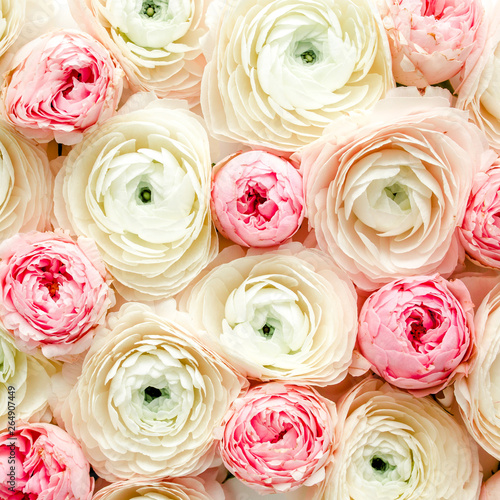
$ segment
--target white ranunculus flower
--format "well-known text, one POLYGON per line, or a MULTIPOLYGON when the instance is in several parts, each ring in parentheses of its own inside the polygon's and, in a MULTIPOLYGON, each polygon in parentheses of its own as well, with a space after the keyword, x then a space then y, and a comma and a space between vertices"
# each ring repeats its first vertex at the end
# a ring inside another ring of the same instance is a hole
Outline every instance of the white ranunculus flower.
POLYGON ((48 360, 43 357, 30 356, 18 350, 12 338, 4 329, 0 326, 0 430, 7 428, 9 400, 14 408, 14 413, 16 421, 35 422, 50 422, 51 416, 48 400, 50 396, 50 378, 57 372, 59 364, 48 360))
POLYGON ((207 0, 69 0, 74 18, 108 48, 121 64, 133 89, 151 91, 155 92, 158 97, 172 97, 188 99, 193 105, 199 102, 201 78, 206 61, 201 50, 200 39, 207 31, 204 21, 207 0))
POLYGON ((20 232, 28 232, 34 230, 42 231, 47 228, 51 204, 50 200, 53 178, 49 168, 49 163, 46 152, 32 142, 28 140, 9 126, 2 120, 0 124, 0 242, 20 232))
POLYGON ((325 484, 316 496, 317 499, 330 500, 477 500, 481 484, 482 476, 477 447, 463 426, 437 403, 429 398, 416 398, 406 392, 394 388, 379 379, 367 378, 343 398, 338 407, 340 423, 337 427, 339 445, 334 454, 325 484))
POLYGON ((297 1, 291 0, 242 0, 225 4, 216 31, 214 50, 203 77, 202 92, 202 105, 207 124, 217 138, 236 141, 290 151, 313 141, 333 119, 351 110, 370 108, 393 86, 390 51, 378 13, 369 0, 342 0, 335 2, 324 0, 297 1))
POLYGON ((168 319, 160 317, 143 304, 127 303, 117 314, 108 316, 108 327, 100 327, 96 334, 98 340, 86 356, 79 379, 60 409, 60 419, 67 431, 81 443, 87 458, 99 476, 109 481, 144 478, 153 479, 195 474, 209 467, 213 462, 215 450, 214 430, 219 427, 230 405, 240 393, 244 382, 224 362, 195 339, 196 331, 190 326, 189 317, 171 311, 168 319))
POLYGON ((20 33, 25 19, 26 0, 0 0, 0 56, 2 56, 16 40, 20 33))
POLYGON ((276 379, 318 385, 327 385, 340 382, 346 375, 352 362, 357 329, 357 315, 356 294, 352 283, 328 256, 317 250, 304 248, 298 243, 292 243, 272 252, 250 251, 246 257, 239 247, 231 247, 219 257, 217 266, 193 286, 187 289, 181 300, 181 307, 185 307, 206 333, 204 340, 247 377, 267 381, 276 379))
POLYGON ((116 116, 106 122, 72 150, 56 180, 55 211, 58 224, 79 234, 94 239, 115 281, 118 291, 127 299, 151 300, 164 297, 178 292, 211 261, 217 252, 218 243, 210 216, 210 154, 207 134, 195 115, 185 109, 170 109, 160 99, 143 109, 116 116))
POLYGON ((500 460, 500 414, 499 410, 500 392, 500 285, 498 285, 486 296, 477 311, 475 317, 476 333, 479 339, 477 350, 477 356, 469 372, 468 376, 456 382, 455 387, 455 396, 460 408, 464 420, 469 430, 478 443, 491 455, 500 460))

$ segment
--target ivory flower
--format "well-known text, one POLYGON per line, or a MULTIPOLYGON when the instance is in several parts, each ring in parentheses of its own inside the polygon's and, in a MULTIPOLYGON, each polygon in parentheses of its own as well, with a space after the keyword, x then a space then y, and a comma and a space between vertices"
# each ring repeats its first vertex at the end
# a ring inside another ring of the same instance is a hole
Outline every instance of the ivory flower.
POLYGON ((394 85, 390 65, 390 55, 385 33, 375 6, 368 0, 311 0, 307 2, 291 0, 244 0, 227 3, 218 15, 218 25, 214 27, 215 38, 213 52, 209 48, 209 61, 203 76, 201 101, 204 115, 210 130, 217 138, 268 147, 283 151, 293 151, 321 136, 323 129, 335 118, 349 111, 370 108, 394 85))
POLYGON ((0 3, 0 56, 2 56, 17 39, 22 29, 25 18, 26 0, 2 0, 0 3))
POLYGON ((326 500, 364 500, 368 499, 407 500, 474 500, 478 498, 482 477, 477 447, 464 427, 431 398, 416 398, 406 392, 394 388, 380 380, 367 378, 344 397, 338 405, 339 424, 336 428, 339 444, 333 456, 330 472, 322 489, 316 497, 326 500))
POLYGON ((223 356, 247 377, 262 380, 283 380, 322 386, 337 383, 344 379, 353 360, 353 351, 356 339, 357 317, 356 293, 350 281, 331 259, 318 250, 307 249, 298 243, 292 243, 274 251, 251 251, 245 257, 241 250, 233 247, 222 253, 215 268, 183 293, 181 303, 205 332, 204 341, 223 356))
POLYGON ((127 303, 115 316, 111 315, 109 327, 98 332, 99 339, 85 359, 81 375, 63 404, 60 416, 66 430, 80 442, 92 466, 99 476, 109 481, 144 478, 155 479, 195 474, 208 468, 212 464, 216 444, 213 432, 221 423, 232 402, 240 393, 242 381, 231 369, 196 340, 197 332, 190 325, 189 318, 170 314, 168 319, 157 316, 146 305, 127 303))
POLYGON ((152 300, 177 293, 212 260, 216 253, 218 244, 210 215, 210 154, 207 134, 196 116, 185 109, 167 107, 171 105, 158 99, 144 108, 113 117, 72 150, 57 177, 54 203, 56 217, 60 225, 80 235, 94 239, 103 258, 115 280, 115 286, 126 299, 152 300))

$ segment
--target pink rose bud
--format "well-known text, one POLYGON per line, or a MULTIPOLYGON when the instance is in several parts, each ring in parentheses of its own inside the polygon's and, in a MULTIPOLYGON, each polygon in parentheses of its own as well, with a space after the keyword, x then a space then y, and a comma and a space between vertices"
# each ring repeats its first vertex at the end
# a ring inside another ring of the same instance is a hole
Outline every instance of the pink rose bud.
POLYGON ((420 276, 398 280, 386 285, 371 295, 365 302, 361 310, 359 320, 358 341, 361 352, 372 365, 373 371, 395 386, 409 390, 414 396, 423 396, 438 392, 449 384, 456 375, 467 371, 466 362, 470 356, 475 344, 475 338, 473 326, 473 305, 466 287, 460 280, 448 281, 436 274, 430 277, 420 276))
POLYGON ((479 264, 500 270, 500 158, 486 171, 481 171, 476 174, 463 221, 459 232, 460 240, 468 255, 479 264))
POLYGON ((13 434, 5 430, 0 436, 0 498, 11 500, 91 500, 95 481, 90 477, 90 466, 84 456, 79 444, 61 428, 51 424, 32 424, 18 425, 13 434))
POLYGON ((323 480, 325 476, 324 467, 331 454, 336 413, 333 403, 323 398, 316 392, 309 388, 275 382, 255 387, 248 392, 246 396, 236 400, 227 414, 220 447, 221 456, 227 468, 240 480, 261 493, 273 493, 291 491, 302 485, 311 486, 323 480))
POLYGON ((114 114, 122 93, 123 79, 123 71, 118 67, 105 48, 97 41, 85 33, 69 30, 63 30, 43 35, 27 44, 16 54, 10 70, 6 73, 2 93, 5 118, 27 137, 42 142, 48 142, 55 138, 57 142, 69 145, 75 144, 81 141, 83 132, 90 127, 108 118, 114 114))
POLYGON ((393 63, 393 73, 396 81, 403 85, 423 87, 445 81, 459 73, 478 39, 485 11, 480 0, 381 0, 380 10, 389 41, 393 63))
POLYGON ((263 151, 250 151, 229 156, 217 164, 214 169, 211 201, 212 213, 217 229, 226 237, 240 245, 248 247, 268 247, 280 244, 292 236, 299 228, 304 216, 304 201, 302 177, 292 164, 283 158, 263 151))
POLYGON ((108 308, 114 304, 114 295, 106 280, 106 270, 94 242, 90 239, 80 238, 75 242, 63 231, 42 233, 36 232, 16 235, 0 244, 0 317, 6 329, 12 333, 19 348, 29 353, 39 348, 47 358, 70 360, 69 356, 80 354, 89 348, 93 338, 93 328, 104 322, 108 308))

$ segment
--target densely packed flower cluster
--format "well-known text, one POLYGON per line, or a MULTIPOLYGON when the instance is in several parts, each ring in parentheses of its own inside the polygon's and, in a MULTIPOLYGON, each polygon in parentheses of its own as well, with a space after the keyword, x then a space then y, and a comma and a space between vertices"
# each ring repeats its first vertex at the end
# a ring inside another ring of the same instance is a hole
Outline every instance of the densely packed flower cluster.
POLYGON ((276 493, 284 500, 496 500, 500 499, 500 286, 500 0, 45 0, 0 0, 0 498, 4 500, 249 500, 276 493))

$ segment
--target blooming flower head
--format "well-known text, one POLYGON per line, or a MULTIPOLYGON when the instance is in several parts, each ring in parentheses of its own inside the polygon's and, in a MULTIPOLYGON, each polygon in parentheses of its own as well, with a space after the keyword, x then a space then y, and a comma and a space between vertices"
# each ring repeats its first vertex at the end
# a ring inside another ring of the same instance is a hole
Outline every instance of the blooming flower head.
POLYGON ((353 360, 353 352, 356 339, 357 317, 356 293, 351 282, 329 257, 317 250, 307 249, 298 243, 291 243, 273 251, 250 251, 246 257, 241 249, 233 247, 222 253, 212 271, 187 289, 180 302, 205 332, 204 341, 224 357, 247 377, 262 380, 283 380, 303 384, 326 385, 338 383, 345 378, 353 360))
POLYGON ((274 382, 252 388, 244 397, 236 400, 226 416, 220 448, 221 455, 225 465, 236 477, 261 493, 273 493, 290 491, 304 484, 310 486, 318 483, 324 479, 324 467, 331 454, 333 443, 333 429, 336 419, 335 408, 333 404, 309 388, 274 382))
POLYGON ((500 211, 500 157, 486 170, 482 170, 475 175, 472 190, 470 194, 465 214, 459 232, 460 240, 467 253, 473 260, 481 265, 500 269, 500 227, 497 215, 500 211))
POLYGON ((110 317, 108 328, 102 327, 98 335, 99 339, 85 359, 80 377, 62 406, 60 417, 67 431, 79 440, 92 466, 99 476, 110 481, 130 479, 155 479, 195 474, 212 466, 216 445, 213 432, 221 423, 232 402, 239 394, 244 381, 233 372, 225 363, 194 339, 197 334, 186 316, 170 313, 167 319, 156 315, 144 304, 127 303, 117 315, 110 317))
POLYGON ((477 127, 467 121, 467 114, 449 107, 448 92, 434 88, 425 96, 420 96, 416 89, 400 88, 378 104, 372 112, 359 118, 354 117, 334 123, 330 132, 298 154, 304 176, 308 217, 321 249, 330 254, 360 288, 371 291, 400 277, 438 273, 446 276, 452 273, 464 253, 459 244, 456 229, 463 217, 474 174, 491 155, 483 135, 477 127))
POLYGON ((416 398, 406 392, 394 388, 380 380, 369 378, 361 382, 338 403, 339 422, 336 428, 338 443, 324 484, 315 497, 327 500, 365 500, 369 499, 406 500, 470 500, 478 498, 482 477, 477 447, 463 426, 437 403, 429 398, 416 398))
POLYGON ((71 145, 81 141, 83 132, 90 127, 108 118, 114 114, 122 92, 122 72, 106 50, 101 44, 85 33, 69 30, 62 30, 46 34, 30 42, 17 52, 10 69, 6 74, 2 89, 3 113, 7 120, 26 136, 41 142, 48 142, 55 138, 58 142, 71 145))
POLYGON ((422 87, 445 81, 459 73, 476 43, 480 43, 479 37, 483 36, 481 31, 483 19, 484 9, 480 0, 403 0, 399 1, 383 0, 379 4, 383 22, 386 29, 391 49, 393 65, 393 73, 397 82, 404 85, 422 87))
POLYGON ((66 232, 44 233, 35 232, 13 236, 0 245, 0 317, 5 328, 12 333, 18 346, 27 352, 34 352, 38 347, 46 357, 66 360, 89 349, 93 336, 93 329, 103 322, 108 309, 114 304, 114 295, 108 284, 106 270, 94 243, 90 239, 80 238, 75 242, 66 232))
POLYGON ((91 500, 95 481, 90 476, 90 467, 78 443, 62 429, 54 425, 38 423, 39 424, 18 424, 14 433, 4 432, 0 435, 0 493, 2 498, 13 500, 35 499, 40 500, 91 500), (15 465, 11 463, 13 451, 15 455, 15 465), (12 469, 15 473, 15 477, 8 474, 12 469))
POLYGON ((108 268, 115 279, 115 286, 126 299, 153 300, 177 293, 212 260, 217 252, 218 243, 210 215, 210 153, 207 133, 196 115, 179 106, 183 103, 157 100, 135 111, 131 105, 127 112, 111 118, 71 151, 57 177, 54 202, 56 217, 60 225, 80 235, 94 239, 108 268))
POLYGON ((458 280, 448 282, 438 275, 413 277, 395 281, 374 292, 364 303, 360 313, 358 335, 358 341, 361 353, 368 359, 377 373, 393 385, 406 389, 414 395, 421 396, 437 392, 450 383, 454 375, 466 371, 467 361, 475 344, 472 310, 473 304, 466 286, 458 280))
POLYGON ((265 247, 281 244, 297 231, 304 217, 304 206, 302 177, 292 164, 285 159, 263 151, 250 151, 245 153, 238 153, 222 160, 214 167, 212 184, 211 205, 216 226, 223 235, 239 245, 253 247, 265 247))
POLYGON ((192 105, 199 103, 201 78, 206 61, 202 53, 200 39, 208 32, 204 20, 208 0, 70 0, 69 4, 74 18, 90 33, 106 46, 121 64, 134 91, 153 91, 159 97, 188 99, 192 105))
POLYGON ((348 111, 371 108, 393 85, 388 44, 378 13, 372 2, 365 0, 311 0, 307 2, 296 0, 243 0, 227 3, 218 18, 218 26, 214 27, 214 48, 204 73, 201 98, 204 115, 210 130, 216 137, 284 151, 293 151, 321 136, 323 129, 335 118, 348 111))

